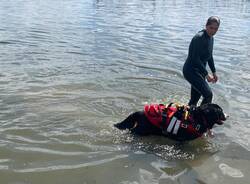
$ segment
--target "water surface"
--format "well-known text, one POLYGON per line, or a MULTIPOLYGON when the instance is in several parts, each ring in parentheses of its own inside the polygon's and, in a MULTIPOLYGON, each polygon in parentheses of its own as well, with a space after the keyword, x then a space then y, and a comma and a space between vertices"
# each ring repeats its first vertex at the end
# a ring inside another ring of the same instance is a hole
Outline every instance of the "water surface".
POLYGON ((20 184, 41 183, 121 184, 170 183, 213 183, 244 184, 249 182, 250 149, 249 118, 250 92, 249 84, 250 76, 250 2, 246 0, 209 1, 201 0, 186 1, 182 0, 130 0, 126 1, 98 0, 57 0, 53 1, 25 0, 2 0, 0 8, 0 183, 20 184), (190 40, 197 31, 203 29, 206 19, 212 15, 218 15, 221 19, 221 26, 215 38, 214 56, 219 82, 213 85, 214 99, 231 117, 224 126, 214 129, 215 138, 201 139, 184 144, 180 144, 162 137, 134 137, 125 132, 114 129, 113 124, 120 121, 133 111, 142 109, 144 104, 150 102, 165 102, 176 101, 187 104, 190 86, 182 77, 182 66, 186 58, 190 40))

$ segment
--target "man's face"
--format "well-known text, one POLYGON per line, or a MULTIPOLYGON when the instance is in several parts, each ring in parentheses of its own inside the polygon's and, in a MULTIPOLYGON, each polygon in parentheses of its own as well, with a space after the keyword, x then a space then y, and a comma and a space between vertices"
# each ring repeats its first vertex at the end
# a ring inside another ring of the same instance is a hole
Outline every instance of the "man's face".
POLYGON ((206 30, 207 34, 211 37, 215 35, 218 30, 219 27, 217 23, 215 23, 215 22, 211 24, 206 26, 206 30))

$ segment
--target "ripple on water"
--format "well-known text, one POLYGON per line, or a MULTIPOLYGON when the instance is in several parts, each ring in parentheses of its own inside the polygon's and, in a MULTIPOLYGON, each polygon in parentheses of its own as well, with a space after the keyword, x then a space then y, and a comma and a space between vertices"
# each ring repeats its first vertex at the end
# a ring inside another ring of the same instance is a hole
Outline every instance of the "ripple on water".
POLYGON ((21 173, 36 173, 56 171, 63 170, 72 170, 76 169, 89 167, 94 166, 98 166, 106 163, 111 162, 118 159, 126 158, 128 156, 123 154, 124 155, 117 155, 111 158, 103 159, 100 160, 96 159, 94 161, 90 162, 86 162, 78 164, 70 165, 58 165, 54 164, 53 166, 43 167, 37 167, 22 169, 15 169, 14 172, 21 173))
POLYGON ((244 174, 238 169, 231 167, 228 165, 224 163, 221 163, 219 166, 220 169, 224 175, 227 175, 234 178, 239 178, 244 177, 244 174))

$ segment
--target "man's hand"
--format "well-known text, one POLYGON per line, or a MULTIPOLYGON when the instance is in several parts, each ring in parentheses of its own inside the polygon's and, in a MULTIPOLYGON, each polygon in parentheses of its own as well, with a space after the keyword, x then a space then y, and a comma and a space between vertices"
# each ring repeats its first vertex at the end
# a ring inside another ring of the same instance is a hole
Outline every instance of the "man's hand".
POLYGON ((206 76, 207 81, 209 82, 213 82, 214 81, 214 77, 209 74, 206 76))
POLYGON ((214 74, 213 72, 213 81, 211 82, 216 83, 218 81, 218 77, 215 72, 214 74))
POLYGON ((207 81, 209 82, 216 83, 218 81, 218 77, 215 72, 214 74, 213 72, 213 75, 208 74, 206 77, 207 81))

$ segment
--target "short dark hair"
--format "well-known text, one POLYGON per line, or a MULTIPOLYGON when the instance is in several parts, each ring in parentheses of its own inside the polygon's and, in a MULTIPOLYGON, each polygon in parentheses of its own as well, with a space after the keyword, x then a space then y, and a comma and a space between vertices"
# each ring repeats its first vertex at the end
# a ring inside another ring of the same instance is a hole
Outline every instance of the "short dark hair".
POLYGON ((212 17, 209 17, 207 21, 206 26, 211 25, 213 23, 217 23, 219 27, 220 25, 220 21, 219 17, 215 16, 210 16, 212 17))

